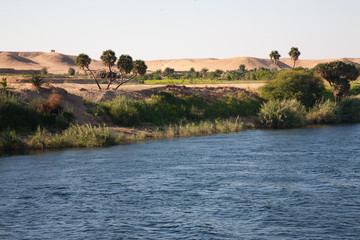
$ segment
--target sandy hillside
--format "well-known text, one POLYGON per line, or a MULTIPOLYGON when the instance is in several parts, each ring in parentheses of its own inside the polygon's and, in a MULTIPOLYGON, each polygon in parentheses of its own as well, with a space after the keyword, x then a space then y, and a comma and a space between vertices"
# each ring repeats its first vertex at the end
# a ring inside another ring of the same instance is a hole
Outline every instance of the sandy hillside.
MULTIPOLYGON (((62 73, 67 73, 69 66, 77 70, 75 71, 80 71, 75 63, 76 56, 48 52, 0 52, 0 68, 13 68, 17 70, 41 70, 44 66, 48 68, 49 73, 61 74, 62 73)), ((203 68, 208 68, 210 72, 217 69, 226 70, 238 69, 239 65, 244 64, 247 69, 260 68, 258 67, 271 68, 279 68, 269 59, 265 59, 250 57, 236 57, 238 58, 218 59, 211 58, 201 59, 182 59, 160 60, 146 61, 149 72, 159 69, 163 70, 168 67, 174 68, 177 71, 184 71, 188 70, 192 67, 199 71, 203 68)), ((360 58, 344 58, 342 59, 305 60, 300 59, 296 62, 296 66, 311 68, 315 66, 319 63, 329 62, 335 60, 339 60, 360 65, 360 58)), ((282 58, 280 64, 281 68, 291 68, 294 62, 288 58, 282 58)), ((92 60, 90 68, 94 70, 105 68, 99 60, 92 60)))

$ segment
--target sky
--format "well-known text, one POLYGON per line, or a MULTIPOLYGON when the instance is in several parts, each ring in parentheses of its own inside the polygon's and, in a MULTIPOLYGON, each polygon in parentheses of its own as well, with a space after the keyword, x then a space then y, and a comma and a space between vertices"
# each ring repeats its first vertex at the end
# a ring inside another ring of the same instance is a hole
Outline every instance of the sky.
POLYGON ((1 5, 0 24, 1 30, 0 51, 39 51, 48 52, 52 49, 62 53, 73 55, 85 53, 94 59, 99 59, 104 50, 111 49, 118 55, 129 54, 135 59, 147 60, 193 58, 216 58, 249 57, 269 58, 269 53, 273 50, 278 50, 282 57, 286 58, 291 47, 298 47, 301 53, 300 59, 319 59, 353 57, 360 57, 360 0, 213 0, 0 0, 1 5))

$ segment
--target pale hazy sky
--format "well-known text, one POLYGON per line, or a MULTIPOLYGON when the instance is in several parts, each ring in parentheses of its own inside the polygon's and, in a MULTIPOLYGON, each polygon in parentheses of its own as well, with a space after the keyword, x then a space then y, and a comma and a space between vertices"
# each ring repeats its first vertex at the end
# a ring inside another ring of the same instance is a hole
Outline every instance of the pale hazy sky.
POLYGON ((301 52, 300 59, 314 59, 352 57, 360 57, 360 0, 164 0, 0 0, 1 5, 0 24, 1 28, 0 51, 49 51, 53 48, 58 52, 74 55, 85 53, 98 60, 103 50, 112 49, 117 55, 130 54, 133 58, 147 60, 181 58, 224 58, 248 56, 266 58, 272 50, 278 50, 283 57, 288 57, 288 52, 292 46, 298 47, 301 52))

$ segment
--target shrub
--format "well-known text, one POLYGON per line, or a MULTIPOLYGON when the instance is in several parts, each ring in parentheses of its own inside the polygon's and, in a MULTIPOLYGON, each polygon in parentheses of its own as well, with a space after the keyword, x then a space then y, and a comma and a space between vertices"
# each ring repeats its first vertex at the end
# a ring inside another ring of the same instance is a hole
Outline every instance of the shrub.
POLYGON ((283 70, 277 74, 275 79, 271 81, 264 86, 260 88, 261 93, 264 98, 272 100, 277 99, 281 100, 288 99, 296 99, 301 102, 304 106, 309 107, 313 106, 317 101, 320 101, 323 96, 325 89, 323 82, 321 79, 313 76, 312 73, 301 70, 283 70))
POLYGON ((304 107, 299 101, 294 99, 290 100, 271 100, 268 102, 263 104, 258 115, 259 122, 261 127, 268 128, 272 128, 279 129, 288 128, 301 127, 305 125, 306 111, 304 107))
POLYGON ((31 82, 33 86, 38 87, 39 87, 43 84, 43 80, 41 76, 39 75, 33 74, 30 79, 30 83, 31 82))
POLYGON ((43 102, 40 102, 37 107, 37 111, 43 113, 45 113, 57 115, 63 110, 62 104, 61 106, 62 97, 61 95, 56 93, 52 93, 49 97, 47 101, 43 102))
POLYGON ((112 101, 105 103, 105 109, 107 109, 114 122, 117 124, 127 126, 131 126, 139 124, 140 120, 140 117, 139 112, 136 106, 137 105, 136 100, 125 98, 127 97, 121 96, 112 101))
POLYGON ((16 136, 16 134, 15 130, 9 131, 11 130, 7 130, 7 131, 2 132, 0 136, 0 153, 3 152, 7 152, 15 150, 23 150, 26 146, 26 144, 20 139, 16 136))
POLYGON ((0 90, 0 131, 8 129, 14 130, 25 131, 31 131, 35 129, 41 122, 41 117, 35 110, 30 108, 22 102, 21 98, 18 96, 5 90, 0 90))
POLYGON ((40 71, 40 73, 44 75, 48 74, 48 69, 45 67, 43 67, 40 71))
POLYGON ((334 123, 338 122, 337 111, 337 107, 335 103, 329 100, 327 100, 327 101, 315 104, 314 106, 309 112, 306 117, 308 122, 310 123, 319 124, 325 124, 334 123))
POLYGON ((338 106, 339 108, 339 117, 343 123, 353 123, 360 122, 360 96, 352 96, 344 99, 340 102, 338 106))
POLYGON ((75 75, 75 69, 70 67, 68 70, 68 74, 71 76, 75 75))
POLYGON ((7 78, 3 77, 1 82, 0 83, 4 89, 7 87, 7 78))

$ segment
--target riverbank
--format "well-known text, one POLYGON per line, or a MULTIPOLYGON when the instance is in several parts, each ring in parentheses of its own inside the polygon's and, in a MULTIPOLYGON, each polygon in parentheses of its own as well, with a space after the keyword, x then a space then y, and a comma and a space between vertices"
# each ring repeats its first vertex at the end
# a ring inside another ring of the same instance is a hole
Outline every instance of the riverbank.
POLYGON ((60 84, 52 84, 38 88, 34 88, 30 85, 19 85, 13 84, 7 89, 1 91, 0 118, 1 127, 0 146, 0 152, 7 153, 14 151, 21 151, 91 147, 100 147, 121 144, 125 144, 154 139, 175 138, 210 135, 221 133, 237 132, 248 128, 287 128, 302 127, 313 124, 326 124, 356 122, 360 121, 360 115, 357 107, 360 101, 359 97, 347 99, 338 105, 330 101, 325 101, 306 110, 297 100, 285 101, 270 101, 266 102, 251 88, 245 89, 229 86, 178 86, 174 85, 160 86, 134 86, 128 85, 119 91, 109 90, 97 90, 94 85, 60 84))
POLYGON ((6 90, 2 90, 3 113, 0 119, 2 123, 0 143, 0 152, 23 151, 42 149, 52 149, 107 146, 119 144, 125 144, 152 139, 156 139, 197 136, 240 131, 246 127, 254 127, 254 119, 248 115, 254 115, 260 106, 261 100, 253 90, 231 86, 218 85, 174 86, 176 85, 160 86, 127 85, 119 91, 109 90, 98 90, 94 84, 51 84, 36 88, 29 84, 20 84, 12 83, 6 90), (141 102, 148 112, 141 114, 141 122, 131 122, 134 117, 133 113, 118 106, 123 106, 123 101, 137 105, 141 102), (241 115, 240 111, 248 111, 250 105, 240 99, 244 98, 249 99, 254 99, 255 107, 252 113, 241 115), (107 108, 105 104, 113 104, 112 109, 107 108), (127 122, 119 122, 119 118, 125 120, 127 122), (109 109, 107 113, 100 112, 109 109), (243 110, 238 108, 243 105, 243 110))

